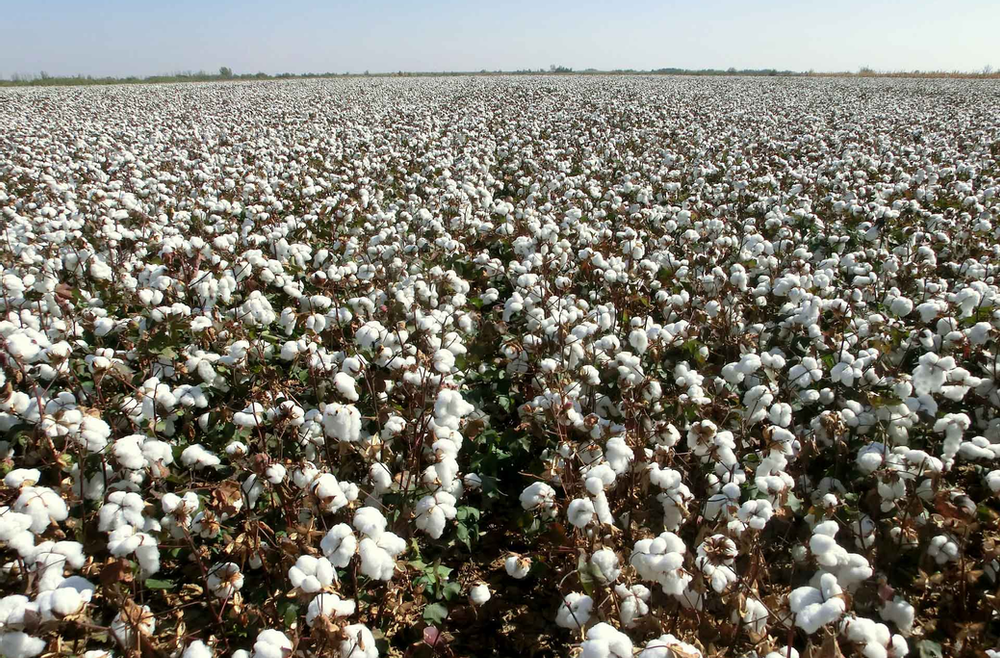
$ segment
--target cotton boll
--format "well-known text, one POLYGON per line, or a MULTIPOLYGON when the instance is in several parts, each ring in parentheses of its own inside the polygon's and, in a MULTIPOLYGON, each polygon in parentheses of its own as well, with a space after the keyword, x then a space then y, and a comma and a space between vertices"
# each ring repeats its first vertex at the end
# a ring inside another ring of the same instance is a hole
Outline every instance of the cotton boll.
POLYGON ((670 634, 666 634, 649 641, 644 649, 640 652, 636 658, 676 658, 681 655, 687 658, 703 658, 702 652, 692 645, 687 643, 683 642, 670 634))
POLYGON ((361 624, 354 624, 348 626, 343 629, 345 639, 339 644, 340 658, 378 658, 378 651, 373 635, 367 627, 361 624))
POLYGON ((886 601, 879 610, 881 616, 884 620, 889 621, 895 624, 902 634, 907 635, 912 631, 915 615, 915 608, 904 599, 899 596, 895 596, 892 601, 886 601))
POLYGON ((208 587, 219 599, 229 599, 242 588, 244 582, 244 578, 238 565, 232 562, 227 562, 213 567, 209 570, 208 581, 208 587))
POLYGON ((525 578, 528 574, 532 565, 531 558, 514 555, 509 555, 505 561, 505 571, 512 577, 519 580, 525 578))
POLYGON ((131 650, 136 647, 138 640, 137 633, 148 636, 152 635, 156 626, 155 617, 148 606, 139 607, 134 605, 130 608, 120 611, 110 625, 111 634, 125 650, 131 650))
POLYGON ((469 598, 473 605, 477 606, 481 606, 490 600, 491 594, 488 586, 484 583, 478 583, 470 589, 469 598))
POLYGON ((196 640, 188 645, 185 649, 181 657, 182 658, 214 658, 214 653, 205 643, 200 640, 196 640))
POLYGON ((301 555, 293 566, 289 569, 288 576, 293 587, 297 587, 306 593, 315 593, 333 584, 336 579, 336 573, 333 566, 327 558, 323 557, 319 558, 308 555, 301 555))
POLYGON ((591 523, 595 514, 595 509, 594 504, 590 499, 580 498, 570 502, 567 510, 568 520, 574 527, 581 528, 591 523))
POLYGON ((590 618, 591 612, 593 608, 593 599, 585 594, 573 592, 563 596, 563 601, 560 605, 557 611, 556 621, 557 625, 563 628, 576 629, 585 627, 590 618))
POLYGON ((332 513, 346 506, 349 502, 341 485, 333 475, 329 473, 323 473, 314 480, 311 486, 312 491, 319 503, 321 508, 326 512, 332 513))
POLYGON ((623 627, 632 629, 638 625, 638 620, 648 614, 649 610, 648 604, 650 600, 651 593, 649 589, 639 583, 630 587, 620 584, 615 586, 615 593, 619 598, 620 620, 623 627))
POLYGON ((358 542, 350 527, 346 524, 342 523, 333 527, 322 539, 320 546, 325 556, 333 566, 340 568, 347 567, 351 559, 357 551, 358 542))
POLYGON ((333 382, 339 394, 345 399, 352 402, 356 401, 360 398, 357 389, 357 384, 354 378, 344 372, 340 372, 335 375, 333 382))
POLYGON ((343 600, 337 594, 323 593, 313 598, 308 607, 306 618, 307 625, 311 627, 318 618, 324 618, 333 619, 337 617, 346 617, 355 613, 355 602, 350 599, 343 600))
POLYGON ((19 631, 0 633, 0 654, 7 658, 33 658, 43 652, 47 644, 44 640, 26 634, 26 633, 19 631))
POLYGON ((32 520, 30 530, 36 534, 42 533, 50 524, 64 521, 68 516, 68 508, 64 500, 57 493, 46 487, 32 486, 25 486, 20 489, 20 494, 12 507, 13 510, 30 516, 32 520))
POLYGON ((594 552, 595 553, 591 556, 590 563, 591 570, 599 582, 606 583, 612 583, 617 579, 621 572, 617 555, 611 550, 606 547, 594 552))
POLYGON ((587 640, 582 643, 582 658, 632 658, 632 642, 628 636, 606 623, 600 622, 587 631, 587 640))
POLYGON ((418 528, 428 533, 432 538, 437 539, 441 537, 447 520, 454 518, 456 514, 455 497, 449 493, 440 491, 431 496, 426 496, 418 502, 414 511, 416 515, 416 524, 418 528))
POLYGON ((554 514, 555 506, 555 490, 550 486, 543 482, 534 482, 523 490, 520 496, 520 501, 523 509, 528 510, 537 510, 541 511, 543 516, 551 518, 554 514))
POLYGON ((842 616, 846 608, 846 602, 840 595, 843 591, 837 583, 836 577, 831 574, 823 574, 820 583, 821 587, 817 588, 806 586, 795 589, 789 595, 789 605, 795 616, 795 624, 809 634, 815 633, 818 629, 835 621, 842 616))
POLYGON ((251 658, 289 658, 293 649, 293 644, 284 634, 277 630, 267 629, 259 633, 254 644, 251 658))
POLYGON ((361 415, 357 408, 352 405, 342 405, 338 403, 327 404, 323 414, 322 422, 325 435, 338 441, 351 443, 356 442, 360 439, 361 423, 361 415))

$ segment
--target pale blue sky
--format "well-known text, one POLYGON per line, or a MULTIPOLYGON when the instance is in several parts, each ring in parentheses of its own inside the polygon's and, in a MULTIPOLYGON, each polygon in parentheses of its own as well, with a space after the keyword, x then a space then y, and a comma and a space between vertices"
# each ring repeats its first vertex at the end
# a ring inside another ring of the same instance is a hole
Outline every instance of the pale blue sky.
POLYGON ((1000 0, 933 1, 929 0, 873 1, 718 0, 706 2, 561 0, 485 2, 383 0, 338 2, 317 0, 161 0, 0 0, 0 76, 45 71, 53 75, 150 75, 230 66, 235 72, 322 72, 451 71, 535 69, 557 64, 577 68, 769 68, 824 71, 855 70, 864 65, 883 70, 978 70, 988 64, 1000 69, 1000 0))

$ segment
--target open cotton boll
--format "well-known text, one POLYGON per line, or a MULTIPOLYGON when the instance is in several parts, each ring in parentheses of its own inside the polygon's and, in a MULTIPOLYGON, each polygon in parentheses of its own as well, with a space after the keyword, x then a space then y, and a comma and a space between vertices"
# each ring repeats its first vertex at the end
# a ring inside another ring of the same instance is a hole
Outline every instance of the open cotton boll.
POLYGON ((148 636, 152 635, 156 627, 155 616, 147 605, 140 607, 133 604, 131 607, 121 610, 112 621, 110 629, 112 635, 126 651, 135 650, 138 640, 137 633, 148 636))
POLYGON ((649 604, 651 592, 645 585, 638 584, 628 587, 623 584, 615 585, 615 592, 619 599, 620 620, 623 627, 628 628, 633 628, 637 626, 638 620, 649 613, 649 604))
POLYGON ((33 658, 41 654, 44 650, 47 644, 43 639, 34 637, 20 631, 0 633, 0 654, 6 658, 33 658))
POLYGON ((686 547, 681 539, 672 532, 665 532, 656 538, 639 540, 635 543, 630 561, 642 579, 660 584, 666 594, 681 595, 693 578, 683 569, 686 547))
POLYGON ((345 372, 338 372, 334 377, 333 382, 335 387, 340 395, 345 399, 352 402, 359 400, 359 395, 357 389, 357 382, 353 377, 345 372))
POLYGON ((340 523, 333 527, 321 540, 320 547, 326 557, 333 566, 340 568, 347 567, 351 559, 357 551, 358 541, 348 524, 340 523))
POLYGON ((522 491, 519 498, 523 509, 540 511, 544 517, 551 518, 555 516, 555 498, 556 492, 551 486, 543 482, 534 482, 522 491))
POLYGON ((593 599, 587 595, 577 592, 572 592, 564 596, 562 602, 557 610, 556 622, 559 627, 571 629, 577 629, 585 627, 590 618, 591 612, 593 608, 593 599))
POLYGON ((378 658, 379 654, 373 635, 367 627, 361 624, 353 624, 343 628, 344 639, 339 646, 340 658, 378 658))
POLYGON ((568 521, 575 527, 582 528, 591 523, 595 515, 595 505, 590 499, 580 498, 570 502, 567 511, 568 521))
POLYGON ((610 549, 606 548, 602 548, 592 554, 590 561, 591 570, 599 582, 606 583, 612 583, 617 579, 621 572, 617 555, 610 549))
POLYGON ((32 485, 37 483, 41 477, 41 472, 37 469, 18 468, 10 471, 4 478, 4 484, 13 489, 17 489, 24 485, 32 485))
POLYGON ((417 527, 426 532, 434 539, 440 539, 447 521, 454 518, 457 511, 455 507, 456 499, 449 493, 440 491, 431 496, 426 496, 417 503, 415 510, 417 527))
POLYGON ((201 444, 192 444, 183 450, 181 454, 181 463, 187 467, 199 469, 221 465, 221 459, 207 450, 201 444))
POLYGON ((795 615, 795 624, 809 634, 814 633, 820 628, 836 621, 843 615, 846 609, 846 601, 840 596, 843 592, 834 575, 828 573, 822 575, 819 588, 807 586, 800 587, 792 591, 788 597, 790 609, 795 615))
POLYGON ((632 643, 629 637, 605 622, 600 622, 587 631, 587 639, 581 644, 582 658, 632 658, 632 643))
POLYGON ((255 427, 259 425, 266 419, 267 415, 265 407, 261 403, 254 402, 249 405, 240 412, 235 413, 233 417, 233 423, 238 426, 243 427, 255 427))
POLYGON ((259 633, 253 646, 253 652, 250 658, 289 658, 295 645, 282 632, 271 629, 267 629, 259 633))
POLYGON ((484 583, 478 583, 471 588, 469 594, 469 598, 472 604, 476 606, 480 606, 483 605, 490 600, 491 594, 488 586, 484 583))
POLYGON ((302 555, 297 560, 295 564, 289 569, 288 576, 292 586, 298 588, 307 593, 315 593, 330 585, 337 580, 336 573, 332 564, 327 558, 323 557, 318 558, 310 555, 302 555))
POLYGON ((335 512, 347 505, 349 501, 341 485, 337 480, 335 476, 329 473, 323 473, 316 478, 313 482, 311 488, 321 507, 326 512, 335 512))
POLYGON ((244 583, 244 577, 240 570, 239 565, 232 562, 226 562, 210 568, 208 578, 208 587, 219 599, 228 599, 241 589, 244 583))
POLYGON ((214 653, 202 640, 195 640, 186 647, 181 657, 182 658, 214 658, 214 653))
POLYGON ((360 439, 361 423, 361 416, 359 410, 352 405, 344 405, 337 403, 330 403, 324 408, 322 422, 324 432, 326 436, 341 442, 356 442, 360 439))
POLYGON ((703 658, 702 652, 692 645, 681 641, 671 634, 667 634, 649 641, 644 649, 640 652, 636 658, 676 658, 679 656, 686 658, 703 658))
POLYGON ((307 609, 306 622, 311 627, 316 620, 324 617, 330 619, 338 617, 346 617, 354 614, 356 608, 354 600, 348 599, 342 599, 337 594, 327 593, 323 593, 313 598, 307 609))
POLYGON ((68 518, 68 508, 65 501, 55 492, 47 487, 33 486, 25 486, 20 489, 20 494, 12 507, 15 512, 19 512, 30 516, 32 520, 30 530, 36 534, 41 534, 51 523, 58 523, 68 518))
POLYGON ((519 580, 525 578, 528 574, 531 568, 531 558, 514 555, 509 555, 505 561, 505 569, 509 576, 519 580))

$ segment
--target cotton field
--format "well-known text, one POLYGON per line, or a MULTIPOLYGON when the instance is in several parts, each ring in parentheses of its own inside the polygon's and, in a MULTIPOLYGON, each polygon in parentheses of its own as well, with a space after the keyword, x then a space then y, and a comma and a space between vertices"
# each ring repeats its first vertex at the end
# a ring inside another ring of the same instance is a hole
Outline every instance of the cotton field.
POLYGON ((0 656, 193 657, 580 656, 591 658, 1000 656, 1000 168, 1000 82, 946 80, 543 76, 335 80, 1 90, 0 95, 0 458, 0 656))

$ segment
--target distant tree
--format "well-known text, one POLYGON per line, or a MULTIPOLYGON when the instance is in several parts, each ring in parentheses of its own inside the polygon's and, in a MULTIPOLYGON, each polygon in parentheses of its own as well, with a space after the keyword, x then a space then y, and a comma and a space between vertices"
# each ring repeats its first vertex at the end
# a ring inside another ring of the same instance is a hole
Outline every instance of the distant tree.
POLYGON ((219 70, 219 76, 224 79, 228 79, 233 77, 233 72, 231 68, 225 66, 221 66, 219 70))

